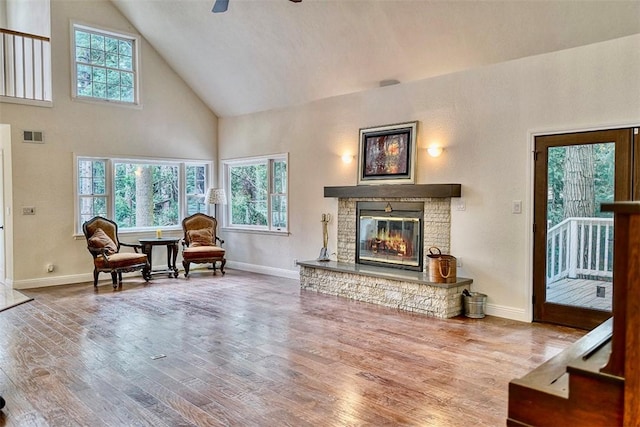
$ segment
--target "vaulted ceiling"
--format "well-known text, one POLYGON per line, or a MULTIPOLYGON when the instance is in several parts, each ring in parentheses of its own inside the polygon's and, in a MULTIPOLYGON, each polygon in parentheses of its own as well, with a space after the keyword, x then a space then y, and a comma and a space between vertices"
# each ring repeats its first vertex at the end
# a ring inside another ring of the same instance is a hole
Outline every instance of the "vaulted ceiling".
POLYGON ((408 82, 528 56, 565 49, 640 33, 640 1, 526 0, 493 1, 425 0, 303 0, 300 4, 284 0, 230 0, 228 12, 211 14, 213 0, 111 0, 115 5, 219 117, 234 116, 306 103, 314 100, 371 89, 388 80, 408 82))

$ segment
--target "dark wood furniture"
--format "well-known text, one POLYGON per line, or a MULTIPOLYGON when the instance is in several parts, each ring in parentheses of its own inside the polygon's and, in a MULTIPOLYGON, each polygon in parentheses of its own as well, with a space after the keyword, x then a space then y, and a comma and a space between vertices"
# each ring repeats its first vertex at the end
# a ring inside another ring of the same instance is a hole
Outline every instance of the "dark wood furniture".
POLYGON ((142 276, 147 282, 150 278, 150 265, 146 254, 137 252, 142 249, 139 244, 132 244, 121 242, 118 237, 118 228, 116 223, 106 218, 97 216, 83 223, 83 232, 87 240, 88 249, 93 258, 94 264, 94 287, 97 287, 98 277, 100 272, 106 272, 111 274, 112 278, 112 283, 114 288, 122 284, 122 273, 142 270, 142 276), (134 249, 134 252, 120 252, 121 247, 129 247, 134 249))
POLYGON ((354 197, 453 197, 461 197, 461 184, 406 184, 398 185, 384 184, 374 185, 340 186, 336 187, 324 187, 324 197, 350 198, 354 197))
POLYGON ((640 305, 640 202, 618 202, 603 205, 601 210, 614 212, 614 279, 613 316, 581 339, 542 365, 521 378, 512 380, 509 385, 508 426, 523 426, 595 425, 606 426, 634 426, 640 423, 640 305))
POLYGON ((164 237, 162 238, 149 238, 139 239, 140 244, 143 252, 147 255, 149 263, 149 275, 162 274, 168 274, 169 276, 178 277, 178 270, 176 266, 176 262, 180 238, 168 238, 164 237), (154 246, 165 246, 167 251, 167 269, 153 270, 152 250, 154 246))

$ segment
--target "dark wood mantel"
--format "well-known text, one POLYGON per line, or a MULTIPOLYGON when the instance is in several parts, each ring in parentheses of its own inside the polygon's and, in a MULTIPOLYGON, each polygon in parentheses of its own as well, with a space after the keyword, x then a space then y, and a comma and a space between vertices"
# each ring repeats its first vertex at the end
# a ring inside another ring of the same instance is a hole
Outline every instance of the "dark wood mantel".
POLYGON ((419 197, 432 198, 461 197, 461 184, 408 184, 394 185, 384 184, 382 185, 369 185, 347 186, 324 187, 324 197, 348 198, 367 197, 419 197))

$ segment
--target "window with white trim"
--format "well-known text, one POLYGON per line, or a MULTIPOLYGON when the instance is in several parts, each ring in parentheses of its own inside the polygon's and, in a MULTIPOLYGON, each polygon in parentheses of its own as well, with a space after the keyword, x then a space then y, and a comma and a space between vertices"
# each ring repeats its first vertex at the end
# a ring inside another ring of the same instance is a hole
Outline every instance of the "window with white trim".
POLYGON ((144 159, 125 159, 76 157, 77 171, 77 224, 76 229, 79 234, 84 222, 98 215, 113 219, 121 231, 166 228, 179 228, 182 218, 197 212, 207 213, 209 208, 205 201, 205 194, 210 175, 210 167, 209 163, 144 159))
POLYGON ((138 40, 137 36, 103 30, 73 23, 72 30, 72 42, 73 74, 72 97, 80 99, 87 99, 117 103, 135 105, 139 104, 138 87, 138 40))
POLYGON ((288 231, 288 154, 280 154, 271 156, 256 157, 223 161, 225 173, 225 185, 229 200, 227 207, 227 219, 226 226, 230 228, 270 231, 288 231))

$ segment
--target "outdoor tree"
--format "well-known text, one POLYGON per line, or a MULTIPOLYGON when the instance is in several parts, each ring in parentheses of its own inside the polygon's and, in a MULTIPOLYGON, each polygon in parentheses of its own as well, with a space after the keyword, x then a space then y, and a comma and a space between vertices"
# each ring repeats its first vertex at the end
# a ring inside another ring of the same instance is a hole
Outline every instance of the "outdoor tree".
POLYGON ((146 227, 154 225, 154 208, 153 167, 148 165, 139 166, 135 172, 135 184, 136 206, 135 215, 136 219, 135 224, 139 227, 146 227))
POLYGON ((594 164, 593 145, 573 145, 567 147, 564 165, 564 218, 583 217, 593 217, 595 213, 595 197, 594 164))
POLYGON ((615 179, 615 146, 611 142, 585 145, 550 147, 548 151, 548 192, 547 217, 550 228, 567 218, 576 217, 599 217, 610 216, 600 212, 600 204, 613 201, 615 179))

